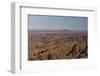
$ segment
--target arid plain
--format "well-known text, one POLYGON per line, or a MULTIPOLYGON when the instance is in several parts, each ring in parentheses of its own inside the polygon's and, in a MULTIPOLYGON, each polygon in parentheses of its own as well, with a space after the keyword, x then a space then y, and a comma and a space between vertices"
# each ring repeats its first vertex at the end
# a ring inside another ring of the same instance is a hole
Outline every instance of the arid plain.
POLYGON ((77 59, 88 58, 88 39, 87 35, 88 37, 87 33, 88 35, 87 31, 79 31, 63 30, 29 30, 28 33, 28 59, 29 61, 38 60, 48 60, 63 59, 77 59))

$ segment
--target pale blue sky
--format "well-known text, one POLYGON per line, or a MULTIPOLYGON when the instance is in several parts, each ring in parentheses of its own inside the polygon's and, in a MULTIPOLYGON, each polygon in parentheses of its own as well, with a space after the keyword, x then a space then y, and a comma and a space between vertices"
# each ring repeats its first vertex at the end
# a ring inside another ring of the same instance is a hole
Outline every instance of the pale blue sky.
POLYGON ((33 29, 37 30, 35 29, 40 30, 44 29, 43 30, 45 29, 52 30, 60 30, 64 29, 71 30, 87 30, 88 24, 88 18, 86 17, 82 17, 68 16, 51 16, 37 15, 29 15, 28 18, 29 19, 28 22, 29 20, 28 25, 28 29, 31 30, 35 30, 33 29))

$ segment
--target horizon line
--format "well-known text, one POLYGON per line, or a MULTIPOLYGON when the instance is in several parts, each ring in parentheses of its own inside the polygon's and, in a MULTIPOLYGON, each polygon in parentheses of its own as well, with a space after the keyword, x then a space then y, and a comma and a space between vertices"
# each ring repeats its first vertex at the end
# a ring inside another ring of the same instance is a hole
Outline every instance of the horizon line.
POLYGON ((84 30, 85 29, 81 30, 83 29, 78 30, 72 29, 28 29, 28 31, 34 30, 32 31, 37 30, 51 30, 55 31, 53 30, 58 31, 60 30, 65 31, 88 31, 88 29, 84 30))

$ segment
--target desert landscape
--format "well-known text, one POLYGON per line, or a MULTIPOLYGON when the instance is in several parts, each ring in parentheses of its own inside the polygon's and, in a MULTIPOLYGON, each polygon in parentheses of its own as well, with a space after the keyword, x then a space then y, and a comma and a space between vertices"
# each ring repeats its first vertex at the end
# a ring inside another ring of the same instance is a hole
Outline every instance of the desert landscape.
POLYGON ((28 15, 28 46, 28 61, 41 60, 46 60, 69 59, 84 59, 88 58, 88 17, 84 17, 70 16, 62 16, 46 15, 28 15))
POLYGON ((86 31, 74 30, 76 31, 72 30, 68 30, 64 29, 62 30, 28 30, 28 59, 29 61, 38 60, 48 60, 63 59, 79 59, 88 58, 88 32, 86 31))

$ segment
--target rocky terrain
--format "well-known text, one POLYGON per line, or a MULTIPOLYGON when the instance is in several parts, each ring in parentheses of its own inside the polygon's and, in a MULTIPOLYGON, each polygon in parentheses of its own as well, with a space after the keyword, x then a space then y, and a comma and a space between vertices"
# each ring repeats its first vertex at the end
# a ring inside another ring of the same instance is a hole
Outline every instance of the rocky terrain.
POLYGON ((38 60, 48 60, 63 59, 75 59, 84 58, 88 58, 88 40, 87 42, 88 38, 87 31, 78 31, 62 30, 37 30, 33 31, 32 30, 28 31, 28 59, 29 61, 38 60))

